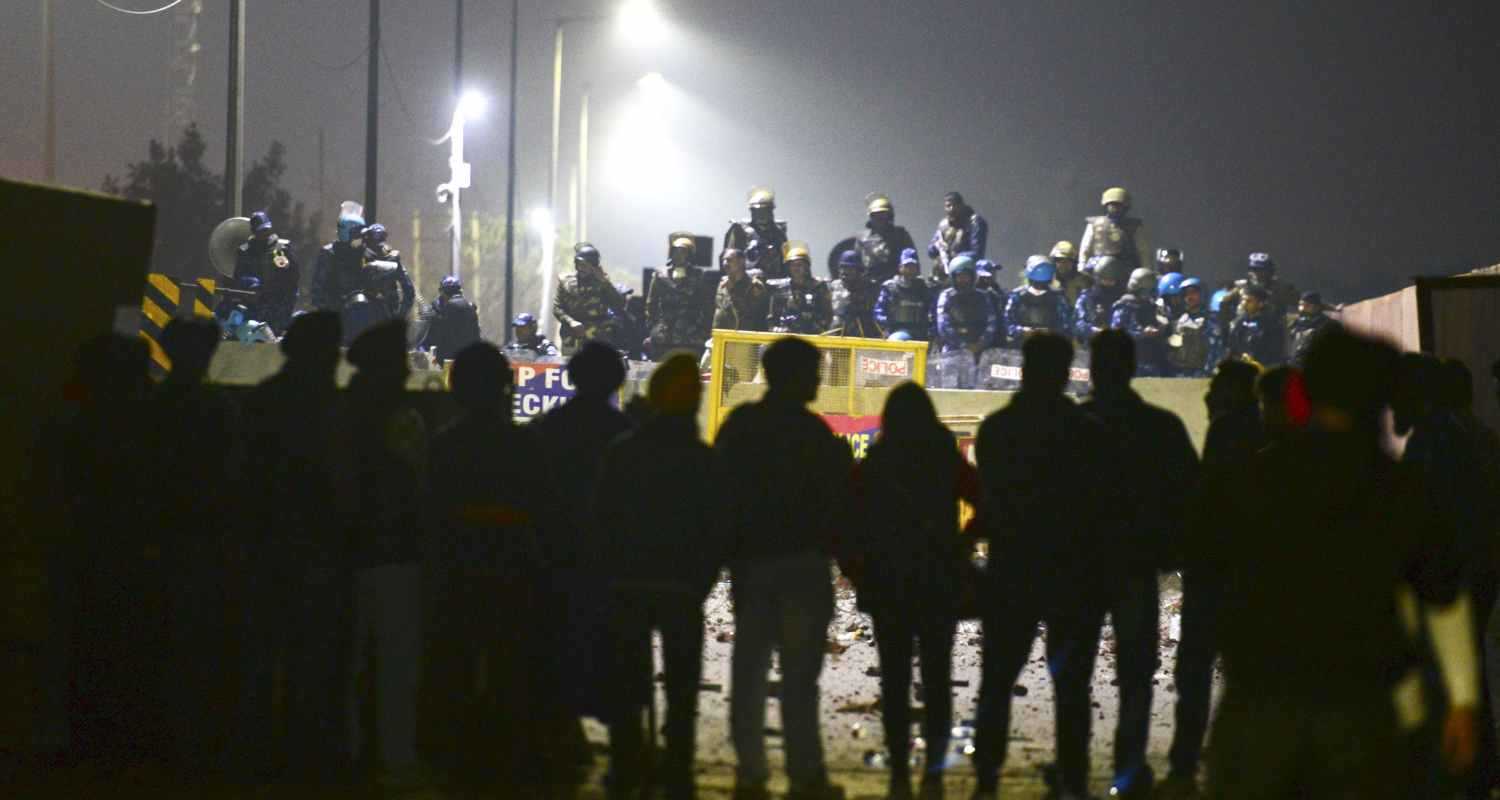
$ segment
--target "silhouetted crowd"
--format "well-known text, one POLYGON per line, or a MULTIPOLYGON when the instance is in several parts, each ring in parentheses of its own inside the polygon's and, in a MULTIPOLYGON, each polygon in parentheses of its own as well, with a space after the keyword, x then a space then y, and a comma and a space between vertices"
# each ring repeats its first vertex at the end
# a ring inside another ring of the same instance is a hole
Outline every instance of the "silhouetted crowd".
POLYGON ((973 755, 978 799, 997 796, 1011 731, 1012 689, 1041 631, 1057 707, 1053 797, 1088 797, 1093 673, 1105 618, 1112 623, 1120 692, 1111 795, 1194 797, 1203 759, 1212 798, 1488 797, 1495 775, 1494 729, 1480 646, 1495 597, 1500 440, 1471 414, 1472 378, 1464 365, 1407 353, 1330 325, 1309 343, 1302 366, 1265 371, 1235 359, 1217 365, 1206 400, 1212 422, 1200 460, 1181 420, 1132 391, 1139 350, 1129 333, 1106 329, 1090 339, 1092 395, 1080 404, 1065 394, 1074 354, 1069 338, 1041 331, 1024 337, 1022 389, 981 424, 972 466, 917 384, 890 391, 878 440, 860 463, 812 410, 823 355, 804 339, 781 338, 759 353, 766 395, 733 411, 709 446, 696 429, 702 386, 695 353, 664 354, 641 405, 615 407, 626 369, 615 347, 586 341, 567 362, 576 397, 527 426, 512 421, 512 372, 502 351, 484 341, 462 348, 451 366, 452 421, 432 432, 405 390, 408 336, 401 321, 369 327, 346 350, 355 373, 344 391, 334 381, 344 336, 337 312, 298 315, 279 344, 286 360, 278 374, 237 397, 202 381, 221 334, 213 321, 174 320, 161 341, 174 368, 152 386, 142 340, 105 335, 82 349, 63 413, 42 429, 30 499, 66 519, 50 565, 67 758, 108 763, 158 762, 191 774, 407 787, 436 782, 534 797, 572 779, 590 754, 578 718, 596 716, 610 728, 609 797, 637 797, 651 784, 674 800, 691 797, 707 596, 727 568, 735 614, 730 721, 738 799, 769 798, 765 719, 774 650, 791 800, 843 798, 824 766, 818 688, 834 607, 835 563, 874 622, 892 798, 940 798, 952 723, 951 658, 958 619, 983 620, 983 670, 973 755), (1181 571, 1184 589, 1170 773, 1158 781, 1145 757, 1161 637, 1159 575, 1181 571), (922 731, 931 760, 910 772, 912 655, 927 691, 922 731), (656 751, 653 631, 661 634, 665 751, 656 751), (1215 661, 1221 657, 1225 686, 1205 757, 1215 661), (1407 444, 1399 460, 1386 448, 1388 412, 1407 444), (960 500, 977 513, 961 528, 960 500))

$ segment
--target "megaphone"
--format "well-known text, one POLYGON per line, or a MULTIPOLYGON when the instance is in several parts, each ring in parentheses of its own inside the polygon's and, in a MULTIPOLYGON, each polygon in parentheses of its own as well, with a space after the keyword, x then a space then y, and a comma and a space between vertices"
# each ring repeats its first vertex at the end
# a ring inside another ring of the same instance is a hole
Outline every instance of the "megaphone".
POLYGON ((226 277, 234 277, 237 250, 251 235, 250 220, 245 217, 232 217, 223 221, 216 226, 209 237, 208 248, 209 260, 217 272, 226 277))

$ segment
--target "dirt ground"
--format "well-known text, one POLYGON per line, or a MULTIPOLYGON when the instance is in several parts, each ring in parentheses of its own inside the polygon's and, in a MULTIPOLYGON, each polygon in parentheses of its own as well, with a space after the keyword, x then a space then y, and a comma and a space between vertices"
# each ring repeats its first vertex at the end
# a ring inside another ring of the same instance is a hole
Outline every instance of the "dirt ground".
MULTIPOLYGON (((829 651, 821 681, 823 736, 829 768, 854 797, 883 797, 886 781, 884 735, 875 703, 879 699, 878 660, 869 617, 856 611, 854 591, 842 586, 837 593, 835 617, 829 628, 829 651)), ((732 787, 734 755, 728 732, 730 673, 734 627, 728 582, 720 582, 705 605, 707 628, 703 682, 708 689, 700 696, 699 761, 704 787, 732 787)), ((1041 797, 1040 767, 1053 759, 1053 698, 1043 655, 1043 639, 1039 636, 1018 684, 1026 693, 1014 698, 1010 755, 1004 775, 1010 797, 1041 797)), ((1156 674, 1150 754, 1159 775, 1164 775, 1176 694, 1172 677, 1180 620, 1181 583, 1173 576, 1162 579, 1160 629, 1160 663, 1156 674)), ((1112 740, 1118 704, 1112 634, 1107 623, 1094 675, 1093 696, 1096 714, 1092 747, 1096 792, 1107 794, 1112 740)), ((955 637, 953 666, 955 727, 971 729, 980 682, 980 627, 978 621, 964 621, 955 637)), ((947 756, 950 765, 949 796, 963 798, 973 786, 972 769, 962 751, 968 740, 956 737, 947 756)), ((772 700, 768 711, 767 729, 780 730, 778 703, 772 700)), ((780 737, 767 737, 774 770, 779 769, 780 737)), ((589 725, 589 737, 601 745, 607 740, 602 726, 589 725)), ((912 697, 913 706, 921 706, 920 696, 912 697)), ((658 709, 666 702, 658 692, 658 709)), ((912 737, 918 738, 918 725, 913 726, 912 737)))

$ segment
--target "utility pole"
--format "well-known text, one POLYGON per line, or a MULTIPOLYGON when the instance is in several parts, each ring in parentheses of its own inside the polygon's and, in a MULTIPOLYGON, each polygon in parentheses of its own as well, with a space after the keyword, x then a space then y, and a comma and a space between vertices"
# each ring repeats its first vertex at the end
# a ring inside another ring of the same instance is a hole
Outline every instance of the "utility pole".
POLYGON ((226 161, 224 177, 225 210, 228 215, 234 217, 242 216, 243 190, 243 177, 240 170, 243 160, 243 140, 242 133, 244 70, 244 33, 245 15, 244 0, 230 0, 228 92, 226 136, 226 161))
POLYGON ((567 18, 559 18, 555 24, 551 132, 551 148, 548 178, 548 208, 555 216, 557 213, 558 168, 560 144, 560 108, 563 66, 564 32, 567 18))
POLYGON ((589 105, 591 89, 587 84, 583 89, 579 121, 579 148, 577 172, 578 176, 578 218, 574 234, 577 241, 587 241, 589 175, 588 170, 589 146, 589 105))
POLYGON ((55 81, 55 35, 52 14, 52 0, 42 0, 43 89, 45 106, 43 157, 44 181, 49 184, 56 183, 56 114, 55 81))
POLYGON ((505 246, 505 287, 504 324, 508 325, 513 318, 514 297, 515 201, 516 171, 517 86, 519 30, 519 0, 512 0, 511 39, 509 89, 508 105, 507 178, 505 246))
POLYGON ((454 87, 453 92, 455 104, 463 91, 463 38, 464 16, 464 0, 456 0, 456 15, 454 53, 454 87))
POLYGON ((380 0, 369 0, 369 46, 368 50, 365 176, 365 218, 373 223, 379 220, 378 209, 378 126, 380 47, 380 0))

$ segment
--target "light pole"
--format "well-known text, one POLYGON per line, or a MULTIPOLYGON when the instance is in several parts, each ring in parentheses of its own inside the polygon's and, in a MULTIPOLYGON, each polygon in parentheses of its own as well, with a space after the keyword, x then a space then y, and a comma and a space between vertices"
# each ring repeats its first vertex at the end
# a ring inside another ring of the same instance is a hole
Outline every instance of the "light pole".
POLYGON ((541 258, 541 273, 542 283, 539 320, 539 330, 550 335, 554 322, 553 307, 555 284, 555 253, 556 239, 553 216, 549 208, 536 208, 529 213, 529 222, 539 239, 542 251, 541 258))
POLYGON ((456 104, 449 130, 437 143, 450 142, 450 178, 436 188, 439 203, 451 203, 450 254, 450 275, 458 277, 461 260, 462 230, 461 190, 470 186, 471 165, 464 161, 464 126, 467 120, 478 118, 483 113, 487 102, 484 96, 472 90, 463 93, 456 104))
MULTIPOLYGON (((548 178, 548 208, 555 212, 557 206, 560 140, 560 123, 565 27, 573 22, 592 22, 607 19, 606 15, 585 15, 556 19, 554 37, 551 145, 548 178)), ((627 0, 620 7, 617 18, 621 36, 632 43, 648 46, 658 43, 665 34, 665 22, 651 0, 627 0)), ((581 188, 587 184, 580 181, 580 209, 587 207, 587 202, 581 188)), ((583 113, 587 113, 586 98, 583 113)))

